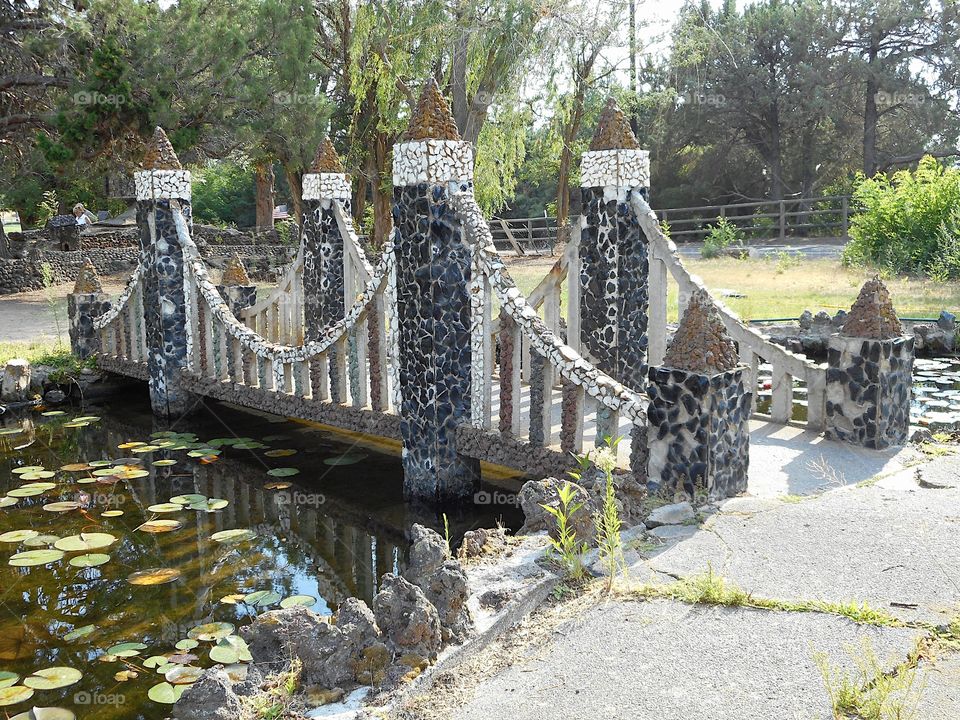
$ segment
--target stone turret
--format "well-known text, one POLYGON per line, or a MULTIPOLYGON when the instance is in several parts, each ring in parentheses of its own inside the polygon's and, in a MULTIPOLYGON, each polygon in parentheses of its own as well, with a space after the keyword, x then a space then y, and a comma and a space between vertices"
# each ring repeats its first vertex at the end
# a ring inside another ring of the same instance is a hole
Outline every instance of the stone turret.
POLYGON ((895 310, 888 290, 877 274, 864 284, 846 319, 841 331, 842 336, 883 340, 902 336, 904 332, 902 324, 895 310))
POLYGON ((435 79, 430 78, 425 84, 406 131, 402 138, 402 142, 406 142, 429 139, 455 141, 461 140, 460 134, 446 100, 443 96, 435 79))
POLYGON ((250 285, 251 282, 246 270, 238 253, 234 253, 228 261, 223 271, 221 279, 221 285, 227 286, 250 285))
POLYGON ((639 143, 631 128, 627 119, 614 98, 609 97, 599 118, 598 123, 591 141, 589 151, 607 151, 621 149, 640 149, 639 143))
POLYGON ((90 259, 86 258, 77 276, 72 292, 68 294, 67 301, 71 350, 77 357, 84 359, 97 352, 100 347, 100 336, 94 329, 93 324, 98 316, 108 311, 111 305, 108 295, 104 293, 97 271, 90 259))
POLYGON ((746 491, 749 454, 749 422, 752 394, 744 385, 744 369, 739 363, 736 349, 709 294, 702 288, 693 293, 664 361, 664 367, 650 367, 649 442, 648 477, 651 491, 661 493, 672 499, 686 498, 700 502, 725 498, 746 491))
POLYGON ((167 135, 161 127, 157 126, 147 147, 142 166, 143 170, 183 170, 182 166, 167 135))
POLYGON ((102 293, 103 290, 99 276, 95 267, 89 258, 85 258, 76 279, 73 290, 73 294, 90 293, 102 293))
POLYGON ((235 252, 228 261, 222 274, 220 283, 217 288, 221 296, 230 308, 234 315, 239 318, 240 313, 243 309, 252 305, 256 302, 256 287, 251 281, 239 255, 235 252))
POLYGON ((319 147, 310 171, 312 173, 344 173, 345 171, 341 160, 329 137, 325 136, 319 147))

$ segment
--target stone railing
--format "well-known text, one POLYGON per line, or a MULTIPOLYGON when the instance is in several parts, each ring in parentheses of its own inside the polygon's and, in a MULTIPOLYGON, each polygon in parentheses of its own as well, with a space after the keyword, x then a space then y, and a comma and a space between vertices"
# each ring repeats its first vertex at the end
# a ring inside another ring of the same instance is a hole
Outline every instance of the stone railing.
POLYGON ((144 321, 144 297, 143 292, 144 266, 141 262, 137 267, 121 294, 112 302, 110 310, 93 320, 93 331, 99 334, 100 353, 126 359, 134 363, 145 363, 147 358, 147 346, 146 329, 144 321))

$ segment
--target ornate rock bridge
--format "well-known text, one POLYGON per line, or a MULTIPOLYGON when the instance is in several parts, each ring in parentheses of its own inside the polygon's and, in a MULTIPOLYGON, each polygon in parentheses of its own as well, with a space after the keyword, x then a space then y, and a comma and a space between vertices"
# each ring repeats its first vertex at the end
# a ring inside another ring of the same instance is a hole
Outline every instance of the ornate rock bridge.
POLYGON ((747 426, 761 362, 772 365, 772 421, 786 423, 792 418, 794 378, 807 383, 807 425, 828 429, 827 368, 773 344, 708 297, 700 282, 686 271, 648 204, 649 162, 614 103, 607 106, 581 171, 583 213, 563 256, 529 296, 518 289, 494 247, 487 222, 473 196, 473 147, 460 139, 444 99, 433 81, 426 86, 407 133, 393 150, 394 232, 376 259, 368 260, 351 223, 350 181, 328 139, 304 180, 300 251, 275 290, 260 299, 237 261, 216 284, 191 235, 191 181, 159 127, 143 170, 135 174, 142 259, 122 295, 110 302, 90 277, 70 299, 74 348, 82 355, 94 353, 103 369, 148 381, 154 412, 167 418, 186 414, 201 396, 403 441, 404 489, 409 496, 437 500, 461 499, 475 493, 481 459, 536 474, 561 473, 572 465, 570 455, 612 436, 630 436, 620 456, 639 480, 650 479, 672 494, 697 486, 713 496, 737 493, 746 487, 747 426), (667 348, 668 275, 676 281, 685 336, 696 338, 700 324, 734 348, 734 369, 707 346, 677 349, 671 368, 661 368, 667 348), (684 310, 690 303, 701 307, 697 328, 684 310))

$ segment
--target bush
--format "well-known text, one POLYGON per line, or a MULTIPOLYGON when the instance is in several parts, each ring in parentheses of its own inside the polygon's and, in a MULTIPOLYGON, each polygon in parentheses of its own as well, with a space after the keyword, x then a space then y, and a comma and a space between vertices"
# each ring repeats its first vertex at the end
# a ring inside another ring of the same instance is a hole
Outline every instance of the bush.
POLYGON ((702 258, 714 258, 723 254, 730 248, 743 250, 744 240, 743 233, 724 217, 718 217, 715 225, 711 225, 708 233, 705 238, 701 252, 702 258))
POLYGON ((846 264, 869 263, 896 273, 920 273, 941 281, 960 278, 960 169, 948 169, 929 155, 921 160, 915 172, 905 170, 895 173, 892 178, 879 175, 862 181, 854 195, 854 206, 864 208, 852 217, 850 229, 851 241, 843 252, 846 264))
POLYGON ((195 221, 202 223, 221 226, 250 227, 256 223, 255 208, 255 183, 253 170, 245 165, 231 161, 218 161, 211 164, 195 173, 196 180, 193 187, 193 216, 195 221))

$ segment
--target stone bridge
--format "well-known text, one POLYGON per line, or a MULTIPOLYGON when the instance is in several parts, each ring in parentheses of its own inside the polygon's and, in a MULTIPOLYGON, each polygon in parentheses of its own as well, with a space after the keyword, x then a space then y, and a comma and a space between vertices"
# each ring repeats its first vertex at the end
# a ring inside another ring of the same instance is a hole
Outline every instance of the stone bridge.
POLYGON ((575 464, 570 456, 618 435, 621 466, 663 493, 724 497, 746 489, 750 415, 755 413, 759 367, 770 365, 772 423, 792 422, 795 382, 806 384, 806 426, 872 448, 906 441, 913 341, 902 337, 883 285, 864 288, 862 314, 888 317, 883 326, 862 328, 856 338, 838 336, 826 366, 769 342, 717 301, 687 272, 649 205, 649 161, 614 102, 608 103, 581 168, 582 213, 561 259, 529 296, 518 289, 493 245, 488 224, 473 196, 473 146, 461 141, 446 103, 433 81, 427 83, 407 133, 393 149, 393 234, 378 256, 369 260, 351 224, 351 181, 328 138, 303 182, 304 215, 299 253, 276 289, 260 299, 238 260, 215 283, 191 234, 191 179, 159 127, 142 171, 135 173, 141 261, 121 296, 111 300, 101 292, 93 270, 82 274, 69 301, 74 351, 95 356, 102 369, 146 380, 156 415, 173 418, 186 414, 201 396, 402 441, 405 493, 410 497, 443 502, 471 497, 477 486, 481 459, 537 475, 562 473, 575 464), (668 348, 667 304, 673 278, 682 321, 668 348))

